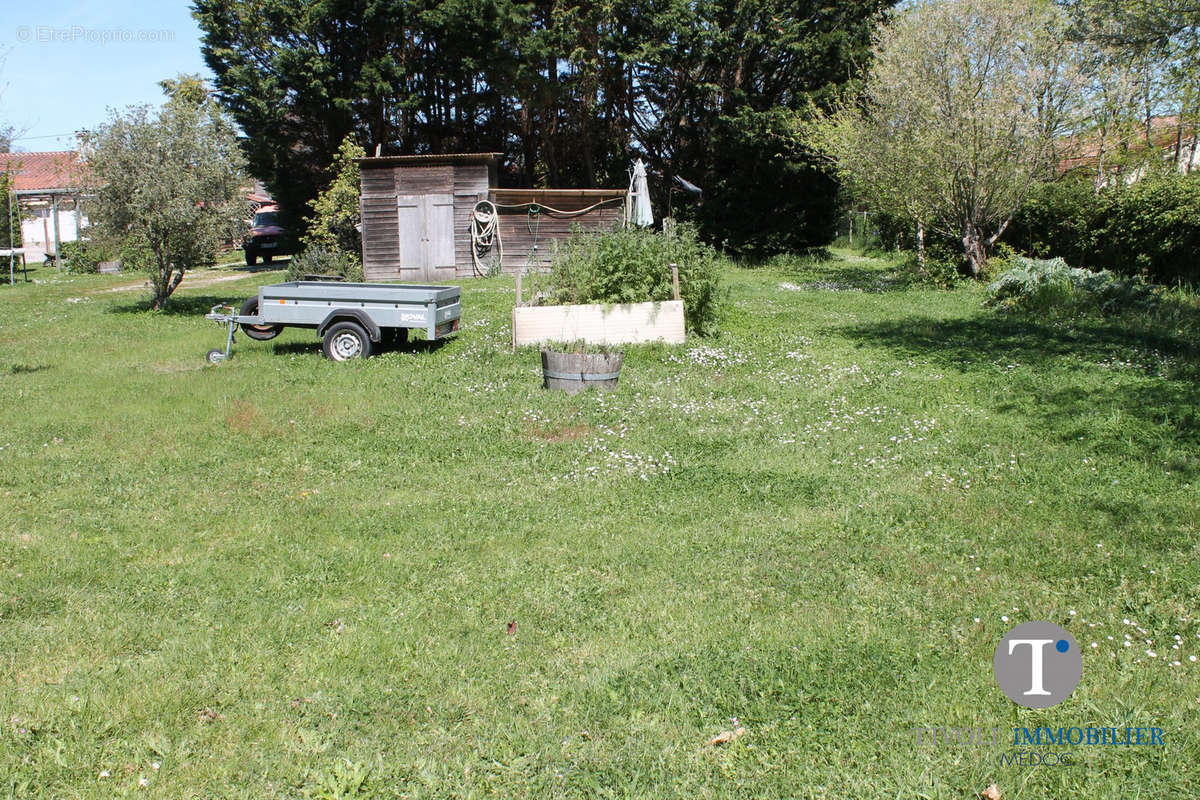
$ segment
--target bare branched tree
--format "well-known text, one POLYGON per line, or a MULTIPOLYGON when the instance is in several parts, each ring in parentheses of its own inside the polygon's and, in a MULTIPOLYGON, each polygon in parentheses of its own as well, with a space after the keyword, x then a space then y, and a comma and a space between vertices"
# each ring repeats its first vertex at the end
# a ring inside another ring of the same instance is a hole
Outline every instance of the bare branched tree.
POLYGON ((910 218, 918 226, 961 241, 966 272, 978 277, 989 254, 1034 183, 1052 173, 1057 161, 1057 144, 1074 119, 1079 83, 1078 60, 1066 35, 1067 19, 1059 9, 1044 0, 935 0, 906 8, 879 31, 874 49, 874 61, 860 92, 831 114, 819 116, 805 131, 812 145, 831 159, 841 177, 857 194, 883 210, 910 218))

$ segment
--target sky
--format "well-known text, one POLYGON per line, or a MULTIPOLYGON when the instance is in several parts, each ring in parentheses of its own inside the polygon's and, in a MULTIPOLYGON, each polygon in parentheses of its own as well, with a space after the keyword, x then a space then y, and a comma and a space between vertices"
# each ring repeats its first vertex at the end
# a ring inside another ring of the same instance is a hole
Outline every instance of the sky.
POLYGON ((200 31, 190 12, 191 0, 64 0, 0 0, 0 127, 13 126, 18 132, 12 149, 26 151, 67 150, 75 147, 74 131, 98 126, 109 118, 109 109, 121 110, 131 105, 160 104, 163 96, 156 82, 181 73, 197 73, 212 78, 200 54, 200 31))

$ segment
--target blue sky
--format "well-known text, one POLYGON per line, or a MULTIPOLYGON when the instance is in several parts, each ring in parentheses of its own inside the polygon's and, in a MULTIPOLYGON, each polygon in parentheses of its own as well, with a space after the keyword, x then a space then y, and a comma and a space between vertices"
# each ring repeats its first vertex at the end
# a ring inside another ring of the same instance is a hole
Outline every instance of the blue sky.
POLYGON ((189 0, 68 0, 64 3, 32 0, 0 0, 0 52, 5 58, 0 70, 0 125, 16 127, 20 133, 13 149, 31 151, 73 149, 75 129, 94 127, 108 118, 108 109, 148 103, 158 105, 163 97, 157 81, 181 73, 199 73, 211 78, 199 52, 200 30, 191 16, 189 0))

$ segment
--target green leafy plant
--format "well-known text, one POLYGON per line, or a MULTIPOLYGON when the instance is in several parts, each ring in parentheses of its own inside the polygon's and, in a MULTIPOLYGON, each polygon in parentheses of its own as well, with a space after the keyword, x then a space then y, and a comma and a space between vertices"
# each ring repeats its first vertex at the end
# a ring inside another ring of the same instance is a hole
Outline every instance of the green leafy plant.
POLYGON ((571 341, 548 341, 541 344, 539 349, 547 350, 560 353, 579 354, 596 354, 600 355, 621 352, 624 347, 617 345, 590 343, 584 340, 575 340, 571 341))
MULTIPOLYGON (((8 247, 11 239, 12 245, 20 247, 22 242, 19 204, 12 204, 12 179, 7 171, 0 171, 0 247, 8 247)), ((4 143, 3 136, 5 129, 0 128, 0 146, 4 143)))
POLYGON ((338 276, 347 281, 354 282, 362 281, 364 277, 362 265, 357 256, 345 251, 318 246, 310 246, 292 258, 286 273, 288 280, 298 280, 307 275, 328 276, 338 276))
POLYGON ((1043 260, 1016 257, 1017 266, 1005 272, 987 287, 987 305, 1004 310, 1017 310, 1039 313, 1076 313, 1094 311, 1109 314, 1133 309, 1149 310, 1157 304, 1156 290, 1139 276, 1125 277, 1106 270, 1097 272, 1069 267, 1062 258, 1043 260))
POLYGON ((333 177, 329 184, 309 205, 313 213, 306 221, 307 230, 301 240, 305 247, 320 247, 356 253, 361 251, 361 235, 357 227, 360 220, 360 171, 356 159, 366 156, 364 149, 355 142, 351 135, 342 141, 330 167, 333 177))
POLYGON ((686 321, 690 329, 703 335, 715 333, 722 311, 719 269, 720 258, 716 250, 700 241, 693 227, 681 224, 670 235, 635 229, 593 233, 576 230, 570 238, 559 246, 553 257, 547 300, 554 303, 628 303, 671 300, 673 296, 671 264, 679 266, 680 296, 684 304, 686 321))
POLYGON ((73 273, 96 273, 99 269, 99 264, 103 262, 121 259, 123 247, 120 242, 114 242, 106 238, 91 238, 62 243, 61 248, 61 258, 67 270, 73 273))
POLYGON ((363 795, 368 789, 368 783, 372 770, 371 766, 342 759, 326 770, 312 773, 308 782, 304 789, 304 796, 313 800, 345 800, 363 795))

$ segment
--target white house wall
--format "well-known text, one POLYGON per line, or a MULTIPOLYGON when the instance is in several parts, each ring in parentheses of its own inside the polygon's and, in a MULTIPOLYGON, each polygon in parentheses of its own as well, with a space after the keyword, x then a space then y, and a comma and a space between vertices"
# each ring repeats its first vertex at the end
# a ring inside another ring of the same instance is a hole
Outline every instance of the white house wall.
MULTIPOLYGON (((53 212, 47 207, 43 209, 34 209, 36 216, 22 220, 21 226, 22 238, 26 252, 26 260, 31 263, 44 260, 47 249, 53 250, 54 234, 53 212)), ((58 213, 60 243, 76 241, 79 234, 79 214, 74 210, 64 210, 60 209, 58 213)), ((84 226, 87 226, 87 218, 83 217, 84 226)))

